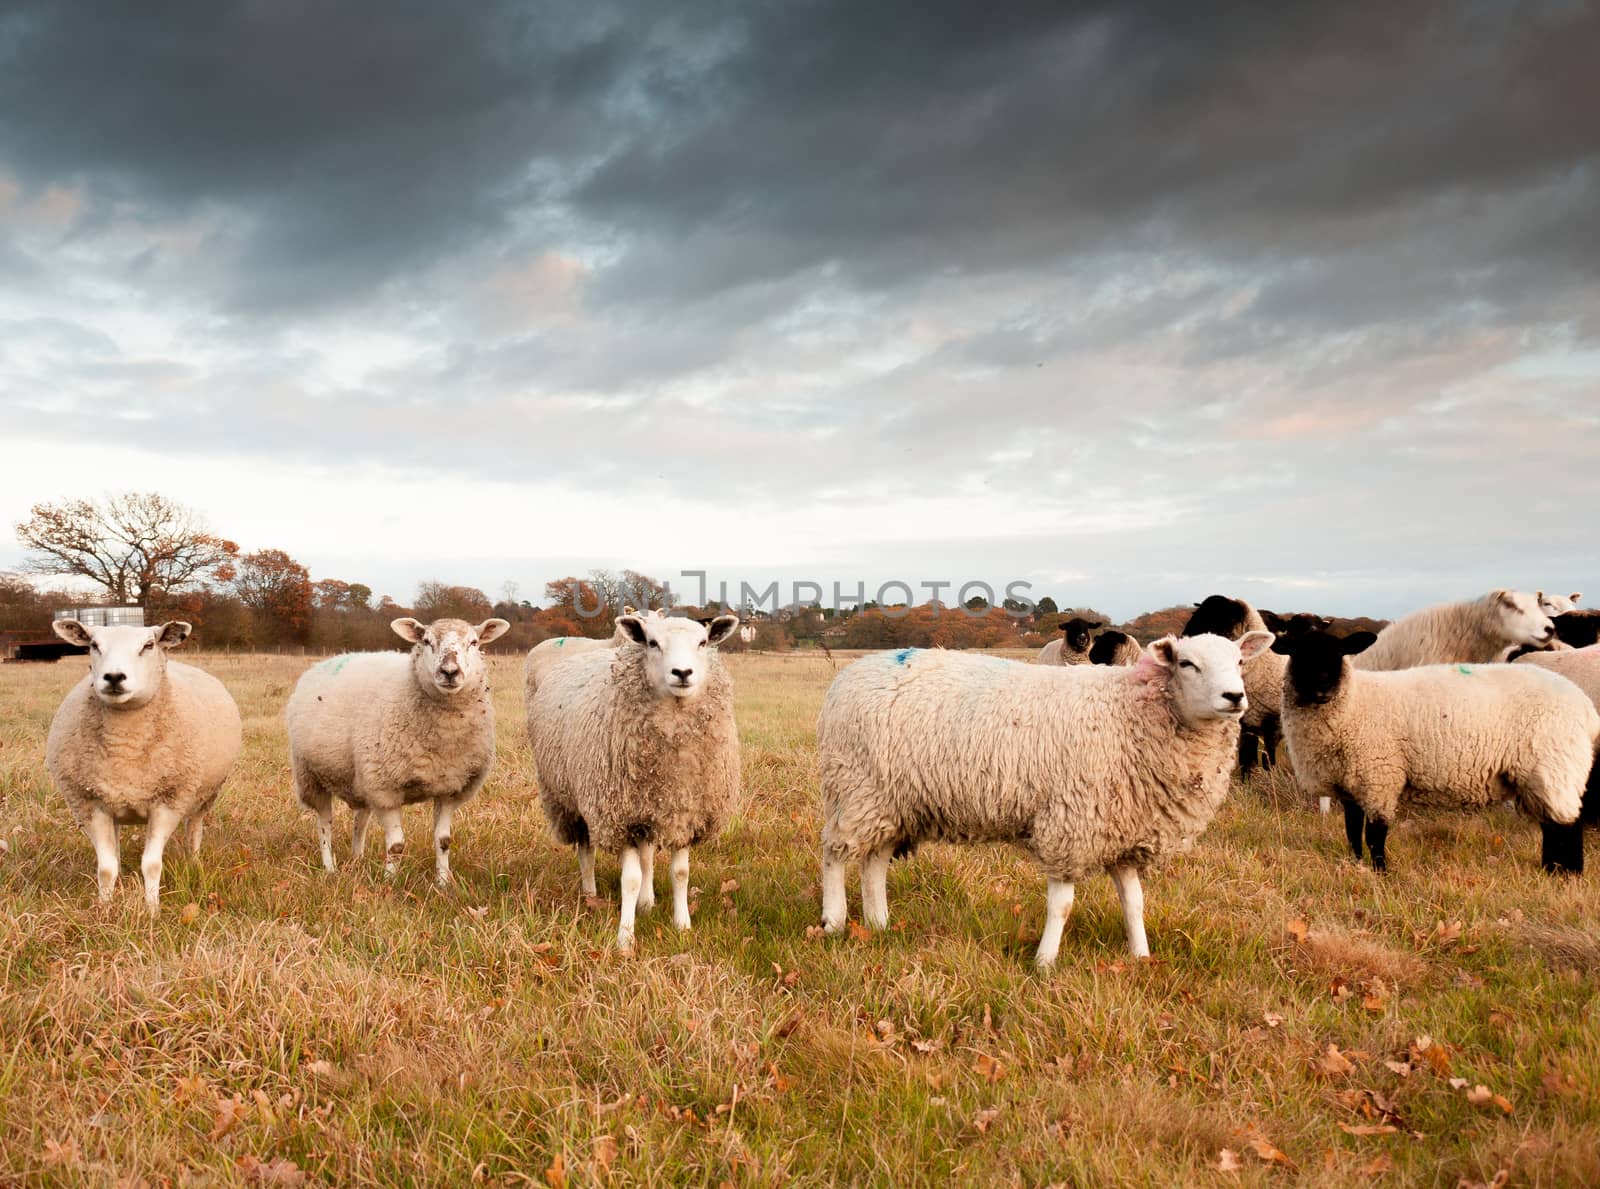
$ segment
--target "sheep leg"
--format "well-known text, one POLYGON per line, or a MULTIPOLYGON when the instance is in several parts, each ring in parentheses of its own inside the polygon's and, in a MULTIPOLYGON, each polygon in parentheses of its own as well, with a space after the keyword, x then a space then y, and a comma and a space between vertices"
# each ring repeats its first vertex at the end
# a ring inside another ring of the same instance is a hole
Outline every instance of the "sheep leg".
POLYGON ((622 852, 620 889, 621 895, 621 913, 617 941, 618 949, 625 952, 632 951, 635 937, 635 920, 637 901, 642 884, 642 871, 641 858, 636 848, 628 847, 622 852))
POLYGON ((1583 874, 1583 826, 1581 820, 1565 825, 1547 821, 1541 822, 1542 839, 1541 864, 1543 870, 1550 873, 1583 874))
POLYGON ((1144 901, 1139 871, 1134 866, 1119 866, 1113 868, 1110 873, 1117 889, 1123 912, 1126 935, 1131 955, 1135 958, 1146 958, 1150 956, 1144 921, 1144 901))
POLYGON ((682 847, 673 853, 670 872, 673 887, 674 903, 674 925, 681 930, 687 930, 692 926, 689 909, 689 847, 682 847))
POLYGON ((1366 821, 1364 812, 1359 804, 1349 799, 1342 799, 1342 803, 1347 840, 1355 859, 1359 861, 1363 854, 1362 836, 1366 821))
POLYGON ((355 809, 353 813, 351 846, 352 854, 352 861, 358 859, 365 849, 366 836, 371 816, 371 810, 363 807, 355 809))
POLYGON ((881 929, 886 928, 888 923, 887 888, 887 875, 893 852, 893 846, 886 846, 865 857, 862 862, 861 873, 864 921, 870 928, 881 929))
POLYGON ((1367 847, 1370 853, 1374 872, 1387 873, 1386 854, 1385 850, 1387 833, 1389 828, 1388 823, 1376 818, 1369 818, 1366 823, 1365 830, 1367 847))
POLYGON ((1323 815, 1328 815, 1331 811, 1332 798, 1325 795, 1318 798, 1319 808, 1319 812, 1323 815))
POLYGON ((1047 970, 1053 967, 1058 955, 1064 928, 1073 907, 1076 886, 1071 882, 1049 879, 1047 883, 1047 908, 1045 924, 1035 959, 1040 970, 1047 970))
POLYGON ((576 847, 580 871, 581 895, 592 898, 598 896, 595 878, 595 856, 594 847, 580 842, 576 847))
POLYGON ((313 808, 316 814, 321 857, 325 872, 332 873, 337 870, 332 847, 332 798, 325 798, 313 808))
POLYGON ((1262 724, 1260 729, 1261 745, 1260 766, 1265 770, 1277 768, 1277 750, 1281 737, 1281 721, 1276 717, 1268 717, 1262 724))
POLYGON ((457 802, 450 798, 437 798, 435 802, 434 844, 436 863, 436 882, 440 888, 447 888, 451 881, 451 875, 449 861, 449 851, 451 844, 451 821, 457 802))
POLYGON ((118 828, 110 815, 102 808, 95 807, 92 811, 85 828, 95 850, 97 863, 98 898, 102 904, 111 901, 119 870, 118 828))
POLYGON ((654 885, 654 866, 655 844, 651 842, 642 842, 638 848, 640 856, 641 872, 641 885, 636 907, 638 912, 645 912, 653 908, 655 902, 654 885))
POLYGON ((404 851, 404 843, 401 810, 397 808, 375 810, 384 835, 385 851, 384 873, 386 878, 394 878, 398 873, 400 861, 404 851))
POLYGON ((822 913, 824 930, 828 933, 835 933, 844 929, 847 920, 846 864, 843 857, 824 850, 822 866, 822 913))
POLYGON ((145 845, 141 865, 146 905, 151 917, 159 916, 159 889, 163 866, 164 849, 171 835, 182 822, 180 815, 170 807, 158 805, 151 810, 147 824, 145 845))

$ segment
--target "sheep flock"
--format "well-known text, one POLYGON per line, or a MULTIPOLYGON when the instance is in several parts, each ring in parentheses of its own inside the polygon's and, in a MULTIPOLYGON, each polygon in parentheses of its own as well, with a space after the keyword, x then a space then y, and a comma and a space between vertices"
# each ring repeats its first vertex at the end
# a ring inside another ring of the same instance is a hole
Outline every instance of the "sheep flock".
MULTIPOLYGON (((888 869, 923 843, 1007 842, 1033 858, 1045 880, 1044 923, 1035 963, 1048 970, 1061 954, 1077 882, 1104 871, 1118 889, 1130 954, 1148 957, 1142 876, 1197 845, 1243 769, 1277 765, 1308 807, 1341 805, 1351 855, 1388 872, 1387 829, 1410 811, 1471 812, 1509 803, 1541 825, 1541 866, 1554 876, 1582 876, 1585 826, 1600 820, 1600 621, 1572 595, 1502 589, 1408 614, 1377 632, 1335 632, 1335 622, 1312 615, 1281 616, 1224 593, 1199 601, 1183 631, 1147 642, 1076 615, 1031 664, 987 654, 908 648, 865 655, 839 668, 817 719, 821 927, 831 935, 849 924, 846 866, 860 865, 862 922, 871 930, 888 926, 888 869)), ((675 926, 688 930, 690 848, 711 847, 740 810, 741 778, 733 676, 716 648, 738 632, 739 618, 623 609, 609 639, 554 639, 535 646, 525 662, 526 748, 550 835, 576 852, 579 896, 597 897, 596 850, 616 854, 621 870, 616 949, 636 948, 639 916, 655 904, 654 858, 660 850, 669 864, 675 926)), ((287 793, 314 815, 320 866, 334 872, 333 803, 352 809, 351 860, 359 863, 373 817, 384 835, 384 876, 394 878, 404 858, 403 808, 431 803, 435 882, 448 891, 454 814, 479 794, 495 761, 495 727, 485 650, 509 624, 399 618, 391 625, 408 650, 342 655, 310 664, 284 707, 289 743, 287 793)), ((69 619, 54 624, 60 638, 89 651, 89 671, 62 701, 49 732, 46 763, 57 788, 94 848, 100 900, 114 897, 119 828, 142 825, 144 901, 157 914, 165 843, 181 825, 198 854, 205 820, 242 751, 242 719, 231 695, 214 676, 166 658, 191 635, 188 623, 96 628, 69 619)))

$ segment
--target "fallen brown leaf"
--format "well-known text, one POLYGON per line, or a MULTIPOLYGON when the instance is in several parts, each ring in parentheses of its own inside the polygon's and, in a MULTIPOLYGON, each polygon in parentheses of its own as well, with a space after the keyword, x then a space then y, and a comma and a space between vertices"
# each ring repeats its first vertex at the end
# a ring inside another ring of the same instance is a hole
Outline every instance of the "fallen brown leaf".
POLYGON ((1237 1154, 1229 1148, 1223 1148, 1219 1151, 1217 1163, 1215 1167, 1218 1172, 1237 1174, 1243 1166, 1237 1154))
POLYGON ((229 1098, 217 1098, 213 1126, 207 1137, 209 1141, 215 1142, 233 1131, 248 1112, 248 1105, 236 1095, 229 1098))
POLYGON ((1381 1153, 1361 1169, 1362 1174, 1369 1177, 1381 1175, 1393 1169, 1393 1158, 1387 1153, 1381 1153))
POLYGON ((1006 1075, 1006 1068, 1002 1062, 995 1058, 986 1054, 979 1054, 974 1061, 974 1068, 980 1077, 992 1084, 1001 1080, 1006 1075))
POLYGON ((738 890, 740 885, 736 878, 731 878, 722 882, 719 888, 719 894, 724 895, 729 895, 738 890))
POLYGON ((1354 1064, 1340 1052, 1335 1044, 1329 1043, 1323 1053, 1314 1061, 1316 1071, 1328 1077, 1338 1077, 1347 1075, 1355 1069, 1354 1064))
POLYGON ((603 1176, 608 1176, 612 1165, 619 1153, 619 1146, 615 1138, 608 1134, 595 1137, 593 1144, 593 1153, 592 1160, 603 1176))
POLYGON ((1351 1125, 1341 1122, 1337 1125, 1346 1133, 1355 1136, 1366 1136, 1397 1133, 1398 1128, 1390 1124, 1351 1125))
POLYGON ((977 1113, 973 1119, 973 1126, 982 1134, 986 1133, 1000 1113, 999 1108, 988 1108, 977 1113))
POLYGON ((1384 1064, 1390 1071, 1403 1078, 1408 1077, 1412 1071, 1412 1067, 1410 1063, 1390 1060, 1385 1060, 1384 1064))
POLYGON ((80 1151, 76 1140, 70 1137, 63 1142, 47 1139, 43 1143, 42 1160, 47 1166, 76 1165, 80 1159, 80 1151))
POLYGON ((182 924, 187 925, 191 925, 197 920, 200 913, 200 908, 197 903, 191 902, 184 905, 180 912, 179 917, 182 924))
POLYGON ((1297 1167, 1293 1161, 1281 1150, 1265 1139, 1256 1138, 1249 1141, 1251 1147, 1260 1160, 1269 1164, 1276 1164, 1292 1169, 1297 1167))
POLYGON ((567 1184, 567 1176, 564 1155, 558 1152, 553 1158, 551 1163, 544 1172, 546 1183, 554 1189, 564 1189, 567 1184))
POLYGON ((246 1181, 265 1185, 284 1186, 293 1188, 306 1185, 307 1175, 291 1160, 280 1158, 264 1161, 248 1154, 239 1158, 236 1164, 246 1181))
POLYGON ((1308 923, 1302 918, 1295 918, 1286 923, 1286 933, 1297 943, 1304 943, 1307 939, 1309 932, 1308 923))

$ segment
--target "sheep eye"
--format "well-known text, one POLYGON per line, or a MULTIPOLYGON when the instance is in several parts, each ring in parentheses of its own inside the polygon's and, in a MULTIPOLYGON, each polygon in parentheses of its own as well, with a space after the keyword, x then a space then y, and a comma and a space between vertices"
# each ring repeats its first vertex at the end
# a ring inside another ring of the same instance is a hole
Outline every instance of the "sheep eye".
POLYGON ((1186 659, 1180 661, 1179 666, 1181 668, 1185 668, 1199 672, 1198 671, 1198 666, 1186 659))
POLYGON ((698 648, 705 648, 707 643, 704 639, 698 643, 698 648))
POLYGON ((150 651, 154 646, 154 641, 148 641, 141 649, 141 655, 150 651))
POLYGON ((658 642, 652 639, 653 640, 648 641, 648 647, 659 650, 659 646, 658 642))

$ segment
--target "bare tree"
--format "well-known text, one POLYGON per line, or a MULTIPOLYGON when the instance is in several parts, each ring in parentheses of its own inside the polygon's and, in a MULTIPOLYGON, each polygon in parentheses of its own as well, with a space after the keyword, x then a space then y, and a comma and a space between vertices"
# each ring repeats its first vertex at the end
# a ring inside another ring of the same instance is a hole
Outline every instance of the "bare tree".
POLYGON ((167 593, 182 591, 212 576, 225 581, 232 577, 232 563, 239 546, 213 534, 198 513, 156 492, 126 492, 95 500, 74 500, 59 504, 34 504, 29 519, 14 526, 19 541, 34 553, 25 564, 34 573, 87 578, 102 587, 110 601, 147 607, 167 593))

